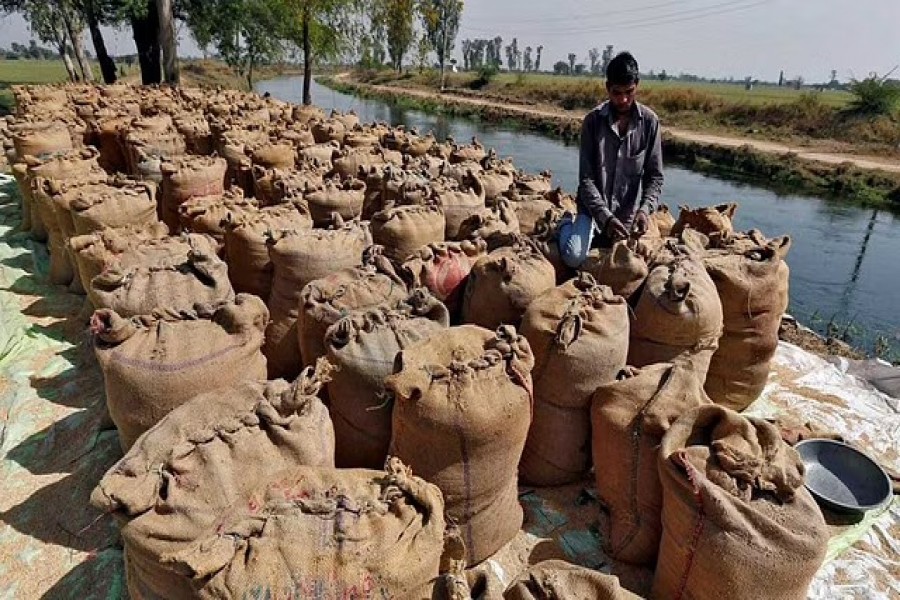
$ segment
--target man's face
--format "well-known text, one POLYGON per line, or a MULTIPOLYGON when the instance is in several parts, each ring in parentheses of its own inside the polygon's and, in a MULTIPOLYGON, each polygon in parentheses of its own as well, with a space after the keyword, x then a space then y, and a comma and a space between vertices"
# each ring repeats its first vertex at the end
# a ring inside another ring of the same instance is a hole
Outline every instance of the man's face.
POLYGON ((608 93, 609 99, 616 112, 620 114, 626 113, 630 111, 633 105, 635 99, 635 95, 638 88, 638 82, 632 84, 626 85, 611 84, 607 82, 606 86, 608 93))

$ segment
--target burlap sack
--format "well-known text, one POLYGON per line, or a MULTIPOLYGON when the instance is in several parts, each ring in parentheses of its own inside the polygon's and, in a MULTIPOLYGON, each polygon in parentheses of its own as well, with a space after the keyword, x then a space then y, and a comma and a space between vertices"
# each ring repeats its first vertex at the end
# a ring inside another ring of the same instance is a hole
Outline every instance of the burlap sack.
POLYGON ((625 368, 617 380, 598 386, 593 396, 591 414, 592 448, 598 497, 608 516, 608 529, 604 532, 605 550, 609 556, 624 562, 654 566, 662 532, 660 519, 662 496, 657 468, 657 457, 660 441, 675 420, 690 409, 711 403, 703 389, 703 379, 690 364, 659 363, 641 369, 625 368))
POLYGON ((736 202, 709 207, 704 207, 693 209, 687 206, 679 207, 679 216, 671 229, 671 236, 677 236, 685 229, 690 228, 707 235, 715 233, 729 233, 733 231, 733 218, 738 206, 736 202))
POLYGON ((706 381, 706 390, 714 402, 739 411, 750 405, 762 392, 768 379, 770 362, 778 344, 778 333, 782 316, 789 303, 789 269, 785 259, 791 244, 790 238, 785 237, 764 243, 755 243, 740 254, 710 255, 703 260, 707 270, 718 291, 722 306, 724 319, 724 331, 710 365, 706 381))
POLYGON ((332 165, 332 159, 335 153, 339 153, 341 147, 339 143, 335 142, 327 142, 323 143, 317 143, 314 145, 305 147, 299 150, 299 155, 301 159, 313 161, 321 165, 326 166, 330 169, 332 165))
POLYGON ((130 119, 124 116, 111 116, 98 121, 96 125, 98 144, 100 155, 99 160, 102 167, 110 173, 125 173, 128 169, 128 162, 123 144, 124 137, 123 132, 127 130, 130 119))
POLYGON ((220 196, 224 193, 227 164, 224 158, 200 156, 188 156, 166 161, 161 164, 162 180, 160 188, 160 208, 159 217, 174 233, 179 226, 179 206, 189 200, 198 197, 220 196))
POLYGON ((49 123, 35 123, 25 127, 11 136, 18 159, 23 161, 26 156, 39 157, 52 154, 69 152, 75 148, 68 128, 64 122, 51 122, 49 123))
POLYGON ((79 235, 85 235, 105 229, 113 229, 131 226, 140 227, 152 225, 157 222, 157 187, 151 182, 140 182, 124 179, 110 179, 108 182, 74 189, 70 205, 72 219, 75 231, 79 235))
POLYGON ((360 172, 367 172, 373 167, 378 167, 386 164, 383 154, 380 149, 369 146, 355 149, 347 147, 339 153, 334 155, 332 160, 333 168, 332 173, 337 175, 342 179, 347 179, 357 177, 360 172))
POLYGON ((489 251, 506 244, 505 239, 509 236, 517 236, 520 232, 520 226, 513 205, 509 200, 504 198, 497 201, 489 208, 483 209, 478 213, 467 218, 461 225, 456 239, 462 240, 483 239, 488 243, 489 251))
POLYGON ((304 287, 299 295, 296 339, 304 364, 313 364, 318 358, 326 355, 325 336, 327 330, 341 318, 351 312, 384 305, 391 307, 408 298, 409 291, 405 283, 399 278, 389 262, 379 254, 379 247, 367 249, 361 266, 343 269, 311 282, 304 287))
POLYGON ((517 197, 513 202, 513 207, 519 226, 519 231, 524 235, 531 235, 535 233, 538 227, 538 223, 545 217, 548 211, 558 213, 558 218, 561 218, 564 211, 553 203, 542 196, 525 196, 523 197, 517 197))
POLYGON ((471 144, 465 145, 460 145, 454 144, 448 160, 452 163, 462 163, 468 161, 480 162, 486 157, 487 152, 483 144, 482 144, 473 136, 471 144))
POLYGON ((662 537, 651 597, 657 598, 805 600, 808 586, 825 558, 829 533, 821 512, 804 485, 804 469, 798 453, 782 441, 776 428, 765 421, 743 417, 721 406, 701 406, 681 416, 664 436, 659 451, 658 466, 663 495, 662 537))
POLYGON ((519 193, 524 195, 535 194, 542 194, 552 191, 552 172, 547 169, 537 174, 521 172, 517 173, 515 184, 516 189, 519 193))
POLYGON ((661 203, 654 212, 650 214, 648 232, 645 234, 649 237, 658 237, 665 238, 671 235, 676 221, 667 205, 661 203))
POLYGON ((124 318, 149 314, 159 306, 169 310, 189 310, 196 304, 212 304, 233 300, 234 293, 227 276, 227 265, 217 257, 215 242, 211 238, 197 234, 186 235, 181 239, 189 249, 162 257, 140 253, 139 258, 128 258, 115 265, 108 267, 91 281, 90 296, 96 308, 110 308, 124 318))
POLYGON ((325 337, 328 361, 337 368, 328 385, 329 410, 334 425, 336 442, 335 463, 338 468, 377 468, 385 463, 391 438, 391 423, 393 406, 385 392, 384 379, 393 373, 394 362, 398 352, 440 333, 449 326, 449 316, 443 304, 421 288, 406 301, 392 307, 387 304, 364 310, 354 311, 327 329, 325 337))
POLYGON ((563 262, 559 246, 559 228, 561 221, 561 215, 556 211, 549 211, 535 223, 533 233, 527 238, 538 248, 541 253, 554 267, 557 283, 562 283, 572 277, 574 271, 563 262))
POLYGON ((503 324, 516 325, 533 300, 555 286, 555 270, 533 244, 519 243, 514 246, 500 248, 479 259, 472 268, 463 301, 462 314, 463 321, 491 329, 503 324))
POLYGON ((426 287, 431 293, 445 304, 454 323, 459 316, 462 306, 463 295, 471 269, 477 260, 486 254, 486 243, 482 240, 457 242, 443 242, 436 244, 430 244, 417 250, 400 268, 400 274, 411 288, 426 287))
POLYGON ((343 219, 348 220, 360 217, 365 197, 365 182, 357 179, 352 179, 337 184, 331 181, 326 182, 321 188, 306 193, 302 196, 307 202, 311 216, 315 225, 319 227, 327 225, 331 220, 334 213, 339 214, 343 219))
POLYGON ((308 230, 312 228, 312 222, 308 215, 299 211, 294 205, 287 204, 262 208, 257 211, 250 210, 226 223, 224 239, 225 249, 225 259, 228 264, 228 274, 236 293, 251 293, 267 300, 271 291, 273 268, 268 249, 268 232, 308 230))
POLYGON ((261 300, 251 295, 240 295, 232 302, 216 305, 198 305, 189 311, 160 309, 146 316, 126 319, 109 309, 96 310, 91 320, 97 358, 104 375, 109 413, 119 431, 122 448, 127 451, 139 436, 172 410, 200 393, 250 380, 264 379, 266 374, 265 359, 261 352, 268 311, 261 300))
POLYGON ((271 141, 251 147, 248 152, 253 164, 267 169, 274 168, 290 170, 295 168, 296 152, 292 144, 286 141, 271 141))
POLYGON ((16 182, 19 193, 21 213, 21 221, 19 229, 25 232, 30 232, 32 237, 39 241, 46 241, 46 232, 41 225, 42 231, 38 232, 33 232, 32 214, 33 206, 31 183, 27 173, 27 164, 23 162, 10 163, 10 171, 16 182))
POLYGON ((723 328, 722 307, 715 286, 701 263, 688 257, 672 263, 655 267, 649 276, 634 309, 628 360, 629 365, 640 367, 656 363, 687 359, 694 364, 701 379, 705 379, 711 358, 717 347, 723 328))
POLYGON ((217 153, 226 161, 227 165, 225 178, 229 185, 239 187, 246 195, 251 195, 253 190, 252 162, 248 154, 250 148, 268 142, 269 137, 267 132, 263 130, 229 129, 216 136, 216 145, 217 153))
POLYGON ((167 237, 169 233, 165 224, 157 221, 150 225, 130 226, 118 229, 107 229, 84 235, 78 235, 70 238, 68 244, 77 265, 83 288, 91 298, 91 281, 105 269, 119 263, 124 255, 133 258, 137 255, 128 251, 154 240, 161 240, 167 237))
POLYGON ((151 180, 160 184, 163 178, 162 164, 167 161, 174 160, 185 155, 186 151, 186 145, 181 134, 173 130, 156 131, 142 130, 132 130, 125 135, 124 146, 129 167, 128 171, 130 175, 142 180, 151 180))
POLYGON ((230 224, 241 220, 244 216, 258 213, 258 203, 253 198, 245 198, 242 191, 237 187, 226 191, 220 195, 194 197, 181 204, 178 208, 178 218, 181 230, 194 233, 200 233, 209 235, 223 245, 226 230, 230 224))
POLYGON ((645 247, 639 240, 623 240, 613 244, 612 248, 592 249, 583 264, 578 268, 582 271, 590 273, 598 283, 609 286, 617 294, 629 299, 639 290, 646 280, 649 273, 647 252, 643 251, 645 247))
POLYGON ((614 295, 608 287, 597 284, 590 275, 582 274, 577 278, 546 292, 533 301, 523 317, 520 332, 528 340, 535 357, 534 379, 534 408, 532 424, 519 468, 519 477, 525 484, 541 486, 561 485, 582 479, 591 466, 590 442, 591 438, 590 408, 592 395, 598 386, 613 380, 626 363, 629 334, 628 307, 624 298, 614 295))
POLYGON ((424 342, 410 346, 400 353, 395 373, 384 381, 387 389, 394 394, 393 431, 391 454, 407 462, 416 473, 437 485, 444 495, 447 515, 459 525, 463 535, 469 565, 477 564, 493 554, 517 534, 522 524, 523 512, 518 502, 517 468, 531 420, 531 372, 534 362, 527 340, 507 325, 494 333, 475 326, 452 327, 424 342))
MULTIPOLYGON (((271 321, 267 330, 264 351, 269 362, 270 378, 281 377, 292 378, 301 370, 303 364, 298 344, 297 317, 303 289, 310 282, 341 270, 362 264, 363 251, 369 244, 368 227, 364 224, 355 221, 347 224, 339 223, 336 229, 288 230, 273 232, 268 247, 270 260, 273 266, 272 286, 267 304, 271 312, 271 321)), ((324 355, 324 349, 319 355, 324 355)))
POLYGON ((314 372, 309 368, 297 381, 246 382, 198 396, 169 415, 143 437, 107 475, 93 493, 91 502, 105 512, 113 512, 122 527, 129 591, 133 598, 251 598, 263 590, 277 597, 310 598, 346 598, 383 592, 388 597, 430 598, 430 580, 437 576, 444 528, 443 506, 438 489, 413 476, 395 460, 383 472, 333 470, 334 440, 327 411, 316 395, 330 371, 324 363, 314 372))
MULTIPOLYGON (((286 171, 279 169, 267 169, 257 166, 253 167, 253 180, 254 196, 259 202, 261 206, 270 206, 284 203, 289 196, 294 204, 296 198, 302 198, 306 191, 318 188, 324 184, 321 170, 303 164, 301 170, 291 171, 286 171)), ((308 207, 308 201, 303 204, 308 207)))
POLYGON ((312 123, 310 128, 317 144, 321 144, 331 142, 342 144, 346 132, 346 128, 343 123, 338 120, 330 117, 329 119, 312 123))
POLYGON ((430 205, 426 206, 399 206, 381 211, 374 215, 371 222, 373 242, 384 247, 385 255, 398 262, 403 262, 412 256, 418 250, 428 244, 438 243, 444 241, 445 219, 443 211, 439 206, 430 205))
POLYGON ((444 191, 435 192, 432 197, 443 209, 446 221, 445 236, 448 240, 462 240, 460 229, 465 221, 475 215, 481 214, 486 208, 485 201, 486 197, 484 188, 481 182, 469 172, 469 187, 462 189, 448 189, 444 191))
POLYGON ((639 600, 641 598, 621 586, 617 577, 559 560, 547 560, 534 565, 512 582, 503 595, 504 600, 639 600))

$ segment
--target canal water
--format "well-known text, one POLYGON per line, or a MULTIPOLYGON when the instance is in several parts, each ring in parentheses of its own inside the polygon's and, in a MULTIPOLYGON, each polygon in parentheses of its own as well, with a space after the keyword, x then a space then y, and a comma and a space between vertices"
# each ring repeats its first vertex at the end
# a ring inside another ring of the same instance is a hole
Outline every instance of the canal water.
MULTIPOLYGON (((835 331, 853 344, 871 352, 878 346, 889 348, 882 354, 895 361, 900 360, 900 215, 858 207, 842 201, 803 195, 786 195, 744 183, 721 180, 676 167, 666 167, 663 199, 676 213, 679 205, 701 206, 736 201, 740 203, 734 225, 741 230, 756 228, 771 236, 790 234, 794 243, 787 260, 791 270, 791 303, 788 310, 802 322, 820 332, 835 331)), ((461 143, 475 136, 487 146, 495 148, 502 157, 512 157, 517 167, 533 173, 550 168, 557 185, 571 191, 577 186, 578 148, 558 140, 507 126, 406 109, 382 101, 353 97, 314 83, 313 102, 324 109, 354 110, 364 122, 384 121, 394 125, 403 124, 424 133, 432 130, 440 140, 449 135, 461 143)), ((267 91, 280 100, 300 102, 302 79, 293 77, 262 82, 256 87, 260 93, 267 91)))

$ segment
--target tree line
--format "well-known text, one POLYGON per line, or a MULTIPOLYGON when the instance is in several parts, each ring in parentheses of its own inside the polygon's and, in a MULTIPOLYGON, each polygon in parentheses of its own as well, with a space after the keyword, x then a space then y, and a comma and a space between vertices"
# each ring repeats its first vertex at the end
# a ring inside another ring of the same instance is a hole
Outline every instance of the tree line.
POLYGON ((52 47, 65 64, 71 81, 93 81, 93 76, 83 41, 84 31, 88 30, 105 83, 114 83, 117 78, 115 62, 106 49, 101 26, 131 27, 144 84, 178 83, 176 21, 183 23, 202 48, 211 50, 242 75, 252 88, 256 68, 289 57, 303 62, 304 69, 304 102, 310 102, 309 88, 314 65, 323 60, 358 54, 363 64, 388 64, 399 70, 412 52, 423 65, 434 54, 443 76, 445 66, 453 51, 463 8, 463 0, 0 0, 0 12, 20 12, 25 16, 35 37, 52 47))

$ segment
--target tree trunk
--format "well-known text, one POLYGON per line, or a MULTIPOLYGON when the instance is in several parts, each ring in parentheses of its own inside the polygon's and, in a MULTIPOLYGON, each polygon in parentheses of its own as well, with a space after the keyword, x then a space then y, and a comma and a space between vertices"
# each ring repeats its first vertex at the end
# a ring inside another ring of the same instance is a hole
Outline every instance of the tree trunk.
POLYGON ((73 64, 65 42, 64 42, 59 47, 58 51, 60 56, 63 61, 71 82, 78 82, 78 75, 73 64))
POLYGON ((304 59, 303 94, 303 105, 312 105, 311 90, 312 62, 312 56, 310 36, 309 19, 308 13, 304 13, 303 17, 302 26, 303 49, 304 59))
POLYGON ((164 82, 174 85, 179 84, 180 76, 177 61, 177 41, 175 32, 172 0, 156 0, 158 14, 159 34, 159 45, 162 49, 164 82))
POLYGON ((142 18, 132 18, 131 22, 134 39, 136 44, 141 71, 143 85, 161 84, 161 74, 160 51, 158 36, 159 25, 158 16, 154 0, 149 0, 147 14, 142 18))
POLYGON ((100 65, 102 76, 106 84, 112 84, 116 82, 117 78, 117 72, 115 64, 108 52, 105 43, 100 27, 93 2, 89 2, 86 6, 86 16, 91 37, 97 59, 100 65))
POLYGON ((82 32, 74 21, 72 14, 67 9, 61 9, 60 12, 80 71, 82 80, 86 82, 93 82, 93 74, 91 66, 84 54, 83 43, 81 37, 82 32))

